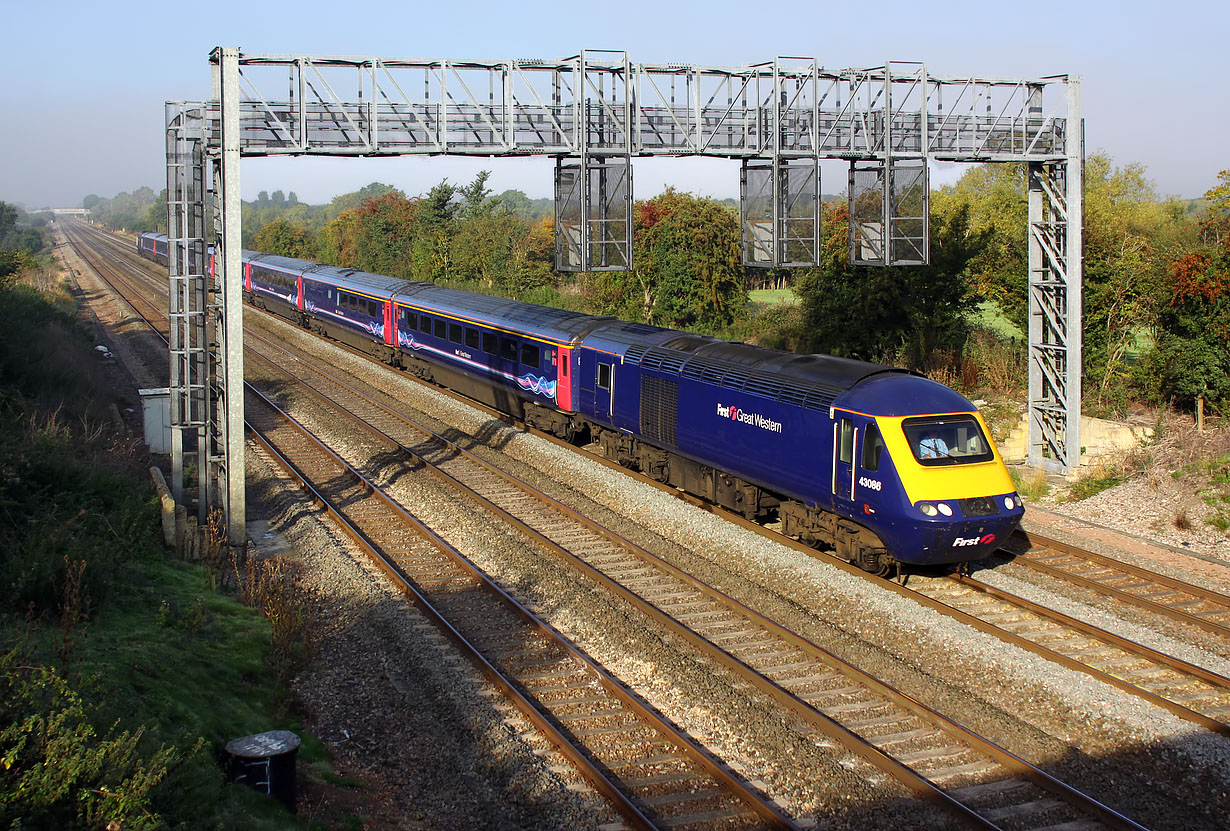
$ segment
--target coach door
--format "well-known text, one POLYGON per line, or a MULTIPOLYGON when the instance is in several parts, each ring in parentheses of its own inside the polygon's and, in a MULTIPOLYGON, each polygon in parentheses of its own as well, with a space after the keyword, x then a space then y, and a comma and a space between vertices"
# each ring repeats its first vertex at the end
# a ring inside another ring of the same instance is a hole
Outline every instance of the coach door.
POLYGON ((844 509, 848 516, 875 513, 882 485, 878 467, 883 453, 883 444, 876 422, 867 416, 855 413, 836 411, 834 415, 832 491, 834 507, 844 509))
POLYGON ((854 498, 854 457, 858 434, 854 414, 836 411, 834 415, 832 442, 832 457, 833 461, 831 487, 834 507, 846 507, 847 511, 854 498))
POLYGON ((613 408, 615 375, 613 362, 609 360, 608 356, 601 355, 596 362, 595 371, 594 416, 607 421, 612 420, 613 408))

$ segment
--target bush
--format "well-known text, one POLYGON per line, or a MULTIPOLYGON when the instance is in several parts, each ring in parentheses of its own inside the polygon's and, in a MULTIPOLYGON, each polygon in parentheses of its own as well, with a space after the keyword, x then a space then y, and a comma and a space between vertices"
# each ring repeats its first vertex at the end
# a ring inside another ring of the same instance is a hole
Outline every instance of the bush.
POLYGON ((75 829, 122 828, 134 831, 163 827, 162 817, 152 808, 151 793, 185 757, 184 752, 166 744, 143 751, 144 730, 117 731, 115 726, 101 736, 89 721, 81 696, 50 666, 28 666, 29 656, 18 646, 0 657, 0 813, 0 825, 6 828, 42 828, 75 829))

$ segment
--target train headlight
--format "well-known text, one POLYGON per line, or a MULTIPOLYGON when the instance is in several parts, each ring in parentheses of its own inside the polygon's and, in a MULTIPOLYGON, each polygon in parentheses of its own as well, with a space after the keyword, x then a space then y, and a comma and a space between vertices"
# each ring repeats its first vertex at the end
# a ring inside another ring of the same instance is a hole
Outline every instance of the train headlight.
POLYGON ((952 508, 945 503, 941 502, 937 506, 940 513, 947 517, 951 517, 953 514, 952 508))
POLYGON ((1014 509, 1016 504, 1014 499, 1010 496, 1004 498, 1003 502, 1005 509, 1010 511, 1014 509))
POLYGON ((930 503, 920 503, 919 508, 923 514, 931 517, 936 516, 938 512, 936 506, 930 503))

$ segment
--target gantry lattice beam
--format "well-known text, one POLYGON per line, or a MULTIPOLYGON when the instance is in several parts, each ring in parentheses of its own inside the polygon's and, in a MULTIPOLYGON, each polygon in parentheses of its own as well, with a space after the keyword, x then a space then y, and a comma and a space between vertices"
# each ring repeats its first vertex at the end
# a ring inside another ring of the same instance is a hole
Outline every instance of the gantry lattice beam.
POLYGON ((1009 78, 932 75, 923 64, 894 62, 868 69, 825 70, 815 59, 785 58, 738 67, 632 63, 625 52, 587 51, 565 59, 491 61, 290 55, 246 55, 220 48, 211 53, 214 81, 212 101, 168 104, 168 203, 172 243, 172 365, 173 428, 200 433, 202 501, 224 508, 232 543, 242 541, 242 389, 240 288, 239 159, 247 155, 386 156, 415 155, 551 156, 557 159, 557 260, 563 268, 631 268, 631 157, 702 155, 743 161, 743 254, 748 265, 815 265, 819 250, 819 159, 846 159, 852 170, 850 251, 858 261, 885 265, 928 261, 928 161, 1028 163, 1030 175, 1030 462, 1066 470, 1079 461, 1081 224, 1080 173, 1082 162, 1079 80, 1068 76, 1009 78), (202 273, 205 206, 210 204, 218 268, 212 280, 202 273))
POLYGON ((824 70, 815 60, 786 59, 734 68, 630 63, 625 53, 587 52, 562 60, 467 61, 297 56, 240 56, 241 138, 244 155, 360 155, 453 154, 496 155, 700 155, 732 158, 783 157, 873 159, 895 156, 957 161, 1059 161, 1066 158, 1066 111, 1047 113, 1033 106, 1041 93, 1062 88, 1067 78, 1005 79, 929 75, 924 65, 898 62, 871 69, 824 70))

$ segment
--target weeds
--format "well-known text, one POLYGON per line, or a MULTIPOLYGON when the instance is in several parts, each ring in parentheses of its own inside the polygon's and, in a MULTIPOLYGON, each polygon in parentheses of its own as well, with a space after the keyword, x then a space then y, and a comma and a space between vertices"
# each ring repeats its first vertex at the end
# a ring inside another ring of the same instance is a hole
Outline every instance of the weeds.
POLYGON ((288 560, 280 557, 258 560, 236 556, 233 563, 237 593, 240 601, 255 609, 269 620, 271 628, 272 661, 275 676, 282 685, 288 684, 310 659, 313 643, 312 629, 302 593, 294 579, 294 571, 288 560))
POLYGON ((196 753, 202 741, 186 753, 165 743, 146 756, 141 751, 145 729, 117 732, 117 724, 101 736, 89 721, 83 699, 52 666, 32 666, 29 648, 19 643, 0 658, 0 696, 6 703, 0 729, 0 747, 5 748, 0 783, 5 798, 0 801, 0 824, 4 827, 57 827, 147 829, 162 827, 162 818, 152 810, 152 791, 186 758, 196 753))
POLYGON ((1076 501, 1081 501, 1118 485, 1125 481, 1127 477, 1123 471, 1115 468, 1097 467, 1088 473, 1080 476, 1070 484, 1068 491, 1069 499, 1076 501))
POLYGON ((1186 532, 1192 530, 1193 526, 1186 506, 1182 506, 1177 511, 1173 520, 1173 525, 1177 530, 1186 532))
POLYGON ((1028 502, 1040 502, 1049 496, 1051 488, 1044 472, 1034 469, 1022 469, 1013 467, 1009 472, 1017 492, 1021 496, 1028 502))
POLYGON ((71 560, 65 555, 64 582, 60 615, 60 623, 61 637, 59 649, 59 657, 65 668, 65 674, 68 675, 75 644, 74 633, 78 624, 87 617, 88 594, 83 591, 82 579, 87 563, 83 560, 71 560))

